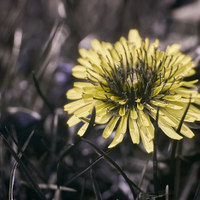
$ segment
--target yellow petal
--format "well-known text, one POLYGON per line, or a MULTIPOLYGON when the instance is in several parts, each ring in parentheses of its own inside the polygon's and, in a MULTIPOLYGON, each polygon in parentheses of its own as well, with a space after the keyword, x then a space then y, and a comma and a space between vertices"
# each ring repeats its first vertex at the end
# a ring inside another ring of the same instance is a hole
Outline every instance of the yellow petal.
POLYGON ((134 29, 131 29, 129 32, 128 36, 128 40, 130 43, 134 43, 137 47, 140 47, 142 42, 141 38, 139 34, 138 30, 134 29))
POLYGON ((139 98, 134 102, 140 103, 142 99, 143 98, 139 98))
POLYGON ((126 132, 127 128, 127 124, 128 114, 124 115, 126 116, 121 117, 121 119, 116 131, 115 136, 112 142, 108 147, 108 148, 112 148, 118 144, 123 140, 123 136, 126 132))
POLYGON ((109 106, 105 104, 101 107, 103 108, 97 109, 96 110, 96 115, 98 116, 102 116, 108 113, 109 112, 108 107, 109 106))
POLYGON ((78 61, 81 65, 82 66, 88 69, 92 69, 92 66, 89 60, 82 58, 78 58, 78 61))
POLYGON ((140 139, 138 126, 136 120, 132 119, 129 117, 129 130, 131 138, 133 142, 134 143, 139 144, 140 139))
POLYGON ((100 42, 96 39, 95 39, 93 40, 92 41, 92 46, 95 51, 100 52, 102 51, 102 47, 100 42))
POLYGON ((162 101, 156 100, 151 100, 150 103, 156 106, 162 107, 166 107, 168 104, 162 101))
MULTIPOLYGON (((108 106, 108 104, 102 101, 97 101, 95 102, 94 102, 96 110, 96 112, 100 112, 101 110, 101 109, 109 107, 108 106)), ((99 114, 99 116, 100 116, 100 115, 99 114)))
POLYGON ((194 88, 193 87, 195 88, 196 86, 197 88, 196 83, 198 82, 197 78, 196 80, 190 81, 182 81, 183 86, 188 87, 194 88))
POLYGON ((114 47, 121 57, 122 64, 124 68, 127 66, 127 61, 126 56, 123 45, 122 46, 121 42, 117 41, 114 45, 114 47))
POLYGON ((198 94, 196 98, 194 98, 195 103, 199 105, 200 105, 200 94, 198 94))
POLYGON ((89 79, 94 81, 98 81, 97 80, 102 82, 102 83, 106 85, 107 83, 105 79, 98 73, 92 70, 88 70, 88 73, 87 74, 89 79))
POLYGON ((130 115, 132 119, 137 119, 138 117, 137 113, 135 109, 136 108, 132 108, 130 112, 130 115))
POLYGON ((126 112, 125 106, 121 106, 119 111, 119 115, 122 116, 123 116, 127 113, 126 112))
POLYGON ((172 103, 167 104, 167 108, 170 108, 176 110, 181 110, 183 107, 175 104, 175 101, 174 104, 172 103))
POLYGON ((180 130, 181 134, 182 134, 187 137, 190 138, 194 137, 194 134, 191 129, 184 124, 182 124, 181 131, 180 130))
POLYGON ((173 127, 177 127, 175 126, 178 124, 178 120, 174 121, 173 119, 170 119, 170 114, 166 115, 159 115, 159 120, 162 124, 166 124, 173 127), (177 123, 175 123, 176 121, 177 123))
POLYGON ((127 129, 127 125, 128 113, 126 115, 121 118, 120 125, 119 123, 120 129, 122 134, 126 133, 127 129))
POLYGON ((144 107, 141 103, 137 103, 137 109, 142 111, 144 107))
POLYGON ((178 88, 174 91, 178 92, 176 93, 179 94, 183 97, 191 98, 190 97, 190 95, 193 99, 193 97, 197 97, 199 94, 197 91, 193 90, 180 87, 181 88, 178 88))
POLYGON ((131 60, 130 53, 127 41, 124 37, 121 37, 120 39, 120 43, 121 42, 123 47, 126 54, 127 60, 129 62, 131 60))
POLYGON ((149 126, 150 122, 151 123, 149 118, 148 115, 143 112, 144 111, 139 110, 139 114, 141 122, 143 125, 144 126, 149 126))
POLYGON ((189 115, 196 118, 197 121, 200 121, 200 110, 194 106, 192 105, 190 105, 189 110, 186 116, 189 115))
POLYGON ((113 48, 113 47, 111 43, 107 42, 104 42, 103 40, 102 45, 102 49, 103 47, 104 51, 108 52, 109 51, 105 51, 108 50, 113 48))
MULTIPOLYGON (((167 116, 175 123, 176 123, 176 128, 177 128, 180 121, 183 115, 187 105, 187 103, 183 108, 182 110, 177 110, 179 111, 169 108, 168 108, 164 110, 161 111, 167 116)), ((200 118, 200 113, 198 109, 197 109, 195 113, 193 110, 190 110, 191 109, 193 109, 193 105, 190 105, 190 107, 185 118, 184 121, 189 122, 194 122, 195 120, 199 120, 200 118)))
POLYGON ((179 51, 180 49, 180 45, 178 44, 174 44, 172 45, 167 47, 166 52, 168 55, 171 55, 179 51))
POLYGON ((103 132, 102 138, 103 137, 104 138, 108 138, 112 133, 120 117, 118 117, 114 116, 109 122, 103 132))
POLYGON ((100 74, 104 74, 104 73, 101 66, 100 67, 100 63, 99 65, 95 64, 92 64, 93 70, 98 73, 100 74))
POLYGON ((191 56, 185 55, 184 54, 180 62, 183 64, 187 64, 192 60, 191 56))
POLYGON ((88 82, 74 82, 74 87, 81 88, 87 87, 91 87, 94 85, 88 82))
POLYGON ((102 116, 96 116, 95 121, 96 124, 104 124, 108 122, 112 116, 112 114, 108 113, 102 116))
POLYGON ((175 82, 174 81, 173 86, 171 82, 165 84, 164 89, 163 87, 163 91, 168 91, 166 90, 170 89, 170 91, 175 90, 176 93, 176 89, 181 87, 182 86, 182 82, 177 82, 179 81, 175 82))
POLYGON ((72 75, 77 78, 84 79, 87 77, 86 74, 86 68, 80 65, 77 65, 73 67, 72 70, 72 75))
POLYGON ((93 94, 82 94, 82 98, 86 104, 87 103, 94 101, 93 100, 93 94))
POLYGON ((154 127, 151 122, 151 125, 147 127, 143 126, 142 122, 140 121, 138 121, 138 122, 140 133, 140 134, 144 133, 142 134, 145 135, 145 136, 149 141, 153 139, 154 137, 154 127))
POLYGON ((107 99, 106 95, 105 97, 105 92, 103 91, 99 91, 94 94, 93 92, 93 94, 94 98, 99 99, 107 99))
POLYGON ((152 97, 154 97, 159 94, 163 87, 163 84, 162 84, 159 86, 154 88, 154 91, 152 97))
POLYGON ((137 61, 138 61, 137 56, 137 50, 136 52, 137 49, 135 45, 130 46, 132 45, 130 44, 129 43, 130 52, 132 56, 130 57, 132 57, 131 62, 132 60, 132 64, 133 66, 136 65, 137 61))
POLYGON ((121 100, 118 101, 120 105, 122 105, 126 104, 127 100, 125 99, 121 100))
POLYGON ((149 39, 147 38, 145 38, 144 44, 144 48, 147 50, 149 46, 149 39))
POLYGON ((166 95, 165 94, 164 99, 171 101, 177 101, 181 99, 181 95, 166 95))
POLYGON ((144 127, 146 128, 146 133, 147 131, 148 138, 150 138, 150 140, 154 138, 155 129, 154 126, 150 120, 149 122, 149 126, 148 127, 144 127))
POLYGON ((169 137, 173 139, 178 140, 182 139, 183 137, 176 133, 176 131, 171 127, 165 124, 166 125, 164 125, 160 123, 159 124, 159 125, 163 132, 169 137))
POLYGON ((157 109, 154 107, 151 106, 153 105, 146 104, 145 106, 150 112, 151 113, 157 114, 155 113, 157 113, 157 109))
POLYGON ((151 60, 151 56, 153 56, 156 48, 158 48, 159 44, 159 40, 157 38, 155 41, 150 44, 148 51, 149 61, 151 61, 150 58, 151 60))
POLYGON ((144 132, 141 132, 141 137, 144 147, 147 152, 148 153, 152 153, 154 149, 153 140, 149 140, 146 136, 144 132))
POLYGON ((87 129, 89 124, 87 123, 85 123, 79 130, 77 134, 80 136, 83 136, 85 133, 87 129))
POLYGON ((74 116, 75 115, 78 117, 85 117, 90 114, 91 114, 92 108, 93 108, 93 104, 91 103, 89 104, 84 106, 78 109, 74 112, 74 116))
MULTIPOLYGON (((160 109, 159 112, 159 122, 163 123, 161 124, 166 124, 173 127, 177 127, 176 126, 179 122, 176 118, 176 120, 173 119, 175 118, 171 116, 166 110, 162 109, 160 109)), ((151 111, 150 114, 153 119, 156 120, 156 116, 157 112, 156 110, 149 110, 151 111)))
POLYGON ((69 90, 68 89, 67 95, 66 93, 67 98, 73 100, 80 99, 82 96, 82 90, 79 88, 73 88, 69 90))
POLYGON ((68 119, 67 123, 69 127, 73 126, 79 123, 81 120, 77 117, 73 115, 68 119))
POLYGON ((116 146, 118 144, 123 140, 124 134, 118 134, 120 135, 116 138, 114 138, 114 139, 110 145, 109 144, 108 148, 112 148, 116 146))
POLYGON ((94 86, 90 86, 92 87, 83 87, 83 91, 88 94, 92 94, 97 93, 99 88, 94 86))
POLYGON ((99 57, 96 52, 89 50, 91 51, 89 51, 85 49, 79 49, 79 51, 80 55, 84 58, 88 58, 90 61, 91 62, 96 65, 100 65, 100 61, 101 62, 99 58, 99 57))
POLYGON ((64 110, 68 112, 70 114, 77 110, 78 109, 86 105, 88 105, 84 103, 83 99, 79 99, 81 100, 74 101, 65 105, 64 108, 64 110))

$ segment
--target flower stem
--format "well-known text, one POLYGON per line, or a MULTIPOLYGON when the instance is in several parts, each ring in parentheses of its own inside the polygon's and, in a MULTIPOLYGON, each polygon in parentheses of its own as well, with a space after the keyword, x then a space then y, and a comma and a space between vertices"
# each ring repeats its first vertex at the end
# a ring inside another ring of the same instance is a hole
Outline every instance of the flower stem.
POLYGON ((176 167, 176 174, 175 179, 174 183, 175 181, 174 190, 174 196, 175 198, 173 199, 178 199, 179 190, 180 180, 181 175, 180 177, 181 167, 181 160, 182 148, 182 144, 183 144, 182 140, 178 142, 177 150, 177 154, 176 167))
POLYGON ((170 159, 170 166, 169 181, 169 186, 170 192, 172 195, 172 191, 174 190, 174 181, 175 171, 176 165, 176 161, 175 154, 176 156, 177 145, 178 141, 174 141, 176 140, 172 141, 172 147, 170 159))
POLYGON ((157 173, 158 169, 157 154, 157 149, 156 138, 154 141, 154 145, 153 160, 153 174, 154 188, 154 192, 157 196, 158 194, 158 177, 157 173))
POLYGON ((158 125, 159 110, 159 106, 157 110, 156 119, 154 125, 155 129, 155 133, 154 140, 153 139, 154 143, 153 159, 153 173, 154 187, 154 191, 157 196, 158 194, 158 173, 157 175, 158 169, 157 153, 157 141, 158 125))
POLYGON ((180 180, 181 162, 180 158, 182 151, 182 141, 173 141, 172 148, 171 156, 170 161, 170 176, 169 186, 171 190, 171 196, 173 191, 173 193, 174 199, 178 199, 179 188, 180 180))
MULTIPOLYGON (((174 187, 175 181, 177 181, 179 182, 180 177, 177 176, 180 176, 180 162, 177 161, 176 154, 180 155, 182 150, 182 141, 176 141, 174 140, 172 144, 172 149, 170 159, 170 164, 169 181, 169 188, 173 199, 176 199, 177 199, 178 195, 178 187, 176 188, 174 187), (176 173, 176 178, 175 176, 176 173), (173 196, 172 194, 173 192, 173 196), (174 198, 173 197, 174 195, 174 198)), ((191 95, 187 106, 180 121, 179 125, 176 131, 179 134, 181 134, 181 128, 183 124, 191 103, 191 95)))

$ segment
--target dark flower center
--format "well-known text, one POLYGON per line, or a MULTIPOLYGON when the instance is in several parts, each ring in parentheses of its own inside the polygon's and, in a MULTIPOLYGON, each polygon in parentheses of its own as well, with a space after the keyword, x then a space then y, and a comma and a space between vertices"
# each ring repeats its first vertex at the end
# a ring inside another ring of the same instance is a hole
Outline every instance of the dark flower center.
MULTIPOLYGON (((128 107, 132 107, 136 105, 136 101, 137 99, 141 99, 141 103, 145 103, 149 101, 151 98, 153 91, 154 84, 157 79, 157 70, 148 65, 148 63, 143 62, 142 59, 138 59, 138 63, 134 66, 131 61, 131 63, 127 62, 127 66, 124 67, 121 62, 121 66, 115 65, 114 69, 110 72, 104 74, 104 79, 105 79, 107 83, 107 87, 109 88, 109 93, 113 94, 115 96, 120 98, 120 100, 126 100, 127 102, 128 107)), ((101 84, 104 90, 108 93, 103 85, 104 84, 101 84)))
POLYGON ((147 52, 144 48, 140 48, 137 52, 137 58, 130 57, 130 59, 127 58, 127 51, 126 54, 125 62, 121 55, 120 64, 114 64, 113 66, 107 57, 109 69, 101 66, 104 73, 100 75, 105 81, 103 82, 96 78, 96 82, 89 80, 87 80, 91 82, 95 85, 100 85, 105 93, 106 99, 98 99, 115 105, 119 108, 121 105, 118 100, 124 101, 127 109, 131 109, 137 106, 138 101, 143 105, 147 103, 152 99, 156 100, 157 96, 153 96, 156 87, 163 85, 159 93, 164 97, 165 95, 170 94, 170 89, 174 83, 181 80, 181 78, 175 78, 174 76, 180 66, 173 67, 173 65, 177 61, 173 59, 173 56, 164 55, 158 62, 157 57, 157 49, 154 50, 154 54, 149 60, 147 52), (168 89, 164 89, 166 83, 171 83, 171 86, 168 85, 168 89), (117 97, 118 101, 114 101, 117 97), (135 59, 138 62, 134 62, 135 59), (166 71, 168 71, 167 76, 166 71))

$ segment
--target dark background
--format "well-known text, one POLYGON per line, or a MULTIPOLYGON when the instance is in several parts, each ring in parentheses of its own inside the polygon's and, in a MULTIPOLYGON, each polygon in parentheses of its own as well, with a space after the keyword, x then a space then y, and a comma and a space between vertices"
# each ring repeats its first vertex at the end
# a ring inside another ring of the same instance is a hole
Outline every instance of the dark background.
MULTIPOLYGON (((62 157, 62 153, 68 148, 70 144, 75 143, 80 139, 76 137, 77 127, 67 128, 66 121, 69 116, 63 111, 63 107, 68 101, 65 96, 66 91, 72 87, 74 79, 71 75, 71 69, 77 62, 79 48, 90 48, 90 41, 94 38, 105 41, 114 42, 122 36, 126 37, 130 28, 137 28, 143 38, 148 37, 152 40, 159 37, 162 49, 173 43, 179 43, 183 52, 192 56, 196 64, 197 74, 195 78, 199 78, 200 43, 200 1, 196 0, 62 0, 0 0, 0 131, 9 143, 10 147, 18 152, 32 132, 34 133, 21 159, 31 172, 32 177, 37 184, 43 183, 49 188, 48 184, 60 185, 72 188, 76 191, 56 191, 50 188, 42 190, 48 199, 95 199, 94 179, 98 184, 102 199, 132 199, 131 192, 124 178, 103 159, 90 170, 82 174, 68 184, 71 177, 85 169, 92 162, 98 157, 92 147, 82 141, 62 157), (40 96, 39 89, 43 92, 44 98, 40 96), (36 79, 35 83, 33 75, 36 79)), ((148 193, 147 197, 141 193, 139 199, 147 199, 148 194, 153 194, 152 157, 145 152, 142 146, 133 145, 128 135, 123 142, 109 154, 137 185, 141 182, 140 188, 148 193), (140 178, 144 169, 144 177, 140 178)), ((181 187, 177 189, 178 199, 193 199, 195 195, 199 195, 198 183, 200 176, 200 143, 199 130, 195 129, 196 136, 193 140, 184 139, 183 145, 182 166, 180 173, 181 180, 177 185, 181 187)), ((19 164, 15 176, 11 172, 15 162, 1 138, 0 143, 0 199, 7 199, 11 190, 9 186, 9 179, 15 178, 14 195, 15 199, 38 199, 37 193, 31 188, 19 164)), ((170 140, 161 134, 159 145, 158 155, 159 161, 159 184, 160 194, 165 194, 169 169, 169 158, 170 140)), ((100 127, 87 137, 101 148, 106 150, 109 143, 101 138, 102 129, 100 127)))

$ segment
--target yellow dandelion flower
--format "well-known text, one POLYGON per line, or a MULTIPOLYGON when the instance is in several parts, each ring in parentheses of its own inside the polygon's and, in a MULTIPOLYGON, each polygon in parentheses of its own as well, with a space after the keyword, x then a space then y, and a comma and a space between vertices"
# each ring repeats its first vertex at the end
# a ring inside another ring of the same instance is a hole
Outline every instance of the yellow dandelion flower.
POLYGON ((158 125, 167 136, 176 140, 181 140, 183 135, 191 139, 194 135, 190 128, 184 122, 193 122, 200 119, 200 110, 193 105, 190 105, 179 135, 176 131, 180 121, 190 99, 192 103, 200 104, 200 95, 196 89, 197 80, 187 82, 184 78, 195 74, 194 63, 190 56, 185 55, 179 51, 180 47, 177 43, 167 47, 165 51, 159 50, 159 39, 149 44, 149 39, 142 40, 137 30, 133 29, 129 31, 128 40, 123 37, 113 45, 107 42, 100 42, 97 40, 92 40, 92 49, 88 50, 80 49, 81 58, 78 59, 79 64, 73 68, 73 76, 81 80, 74 83, 74 88, 67 92, 67 98, 74 101, 64 106, 64 110, 72 114, 67 123, 70 126, 74 126, 83 120, 84 124, 79 130, 78 135, 83 135, 88 126, 88 120, 82 119, 89 119, 94 105, 96 109, 96 115, 95 124, 106 124, 105 128, 103 132, 103 137, 107 138, 115 131, 114 139, 108 148, 114 147, 122 141, 126 132, 129 132, 133 143, 139 144, 140 137, 146 150, 149 153, 153 151, 154 127, 153 122, 156 118, 157 110, 159 106, 159 114, 158 125))

